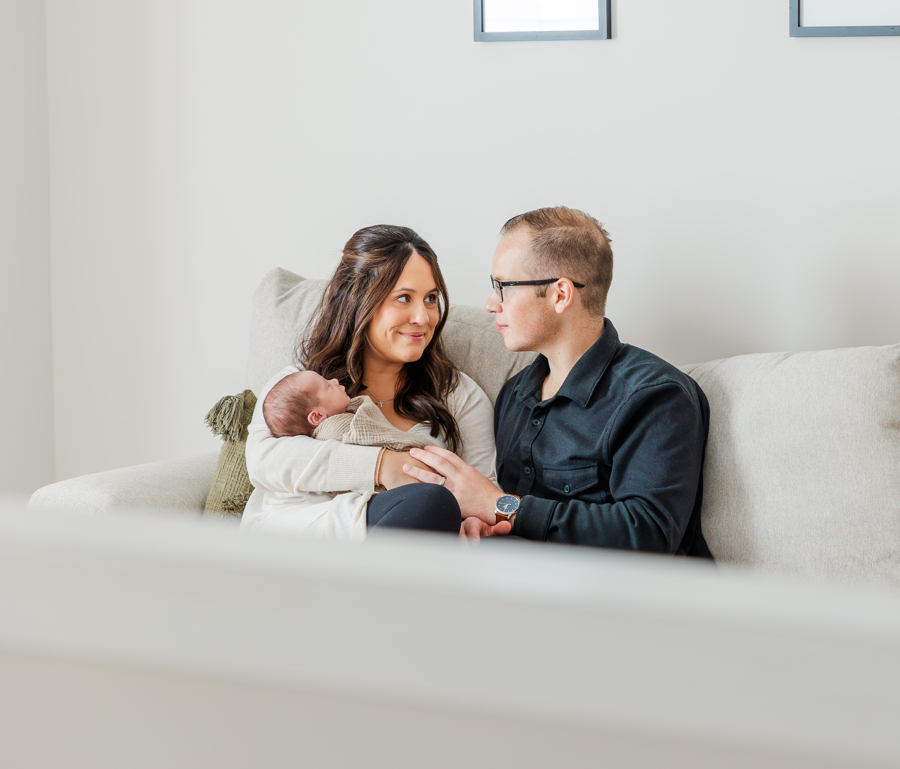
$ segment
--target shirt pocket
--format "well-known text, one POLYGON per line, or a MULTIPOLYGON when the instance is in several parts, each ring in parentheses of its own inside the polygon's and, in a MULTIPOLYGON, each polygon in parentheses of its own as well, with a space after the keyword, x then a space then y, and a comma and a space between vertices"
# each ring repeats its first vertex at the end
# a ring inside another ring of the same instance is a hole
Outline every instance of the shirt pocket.
POLYGON ((543 467, 543 482, 547 488, 559 494, 572 496, 580 493, 598 484, 598 463, 592 463, 561 467, 543 467))

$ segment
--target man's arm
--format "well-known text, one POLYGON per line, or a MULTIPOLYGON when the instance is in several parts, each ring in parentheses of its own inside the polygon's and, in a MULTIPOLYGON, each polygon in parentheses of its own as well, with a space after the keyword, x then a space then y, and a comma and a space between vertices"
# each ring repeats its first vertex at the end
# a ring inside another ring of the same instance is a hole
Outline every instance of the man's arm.
POLYGON ((561 501, 530 496, 523 496, 512 534, 530 539, 636 550, 673 553, 678 549, 693 512, 701 476, 707 427, 698 399, 675 381, 642 388, 633 393, 615 412, 604 445, 610 461, 609 502, 595 502, 576 499, 561 501))
MULTIPOLYGON (((707 427, 698 398, 675 381, 640 388, 621 404, 612 418, 605 443, 610 462, 609 502, 594 502, 576 498, 563 501, 529 495, 523 496, 511 533, 521 537, 536 540, 656 552, 674 553, 678 549, 692 514, 700 482, 707 427)), ((489 525, 495 523, 493 504, 502 491, 451 452, 436 447, 412 451, 413 456, 434 469, 430 473, 405 465, 404 472, 424 482, 438 483, 443 475, 446 487, 456 495, 464 518, 474 517, 489 525)), ((486 528, 476 526, 485 537, 486 528)))

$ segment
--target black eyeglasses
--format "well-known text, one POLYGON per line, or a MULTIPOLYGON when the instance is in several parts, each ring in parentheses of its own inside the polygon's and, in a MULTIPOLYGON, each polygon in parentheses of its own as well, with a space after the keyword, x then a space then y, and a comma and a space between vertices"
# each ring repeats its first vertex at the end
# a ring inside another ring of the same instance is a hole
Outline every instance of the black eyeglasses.
MULTIPOLYGON (((559 278, 537 280, 517 281, 497 281, 491 276, 491 281, 492 289, 497 292, 501 304, 503 301, 503 289, 508 287, 519 286, 529 286, 546 285, 557 282, 559 278)), ((585 287, 584 285, 573 281, 573 285, 579 289, 585 287)))

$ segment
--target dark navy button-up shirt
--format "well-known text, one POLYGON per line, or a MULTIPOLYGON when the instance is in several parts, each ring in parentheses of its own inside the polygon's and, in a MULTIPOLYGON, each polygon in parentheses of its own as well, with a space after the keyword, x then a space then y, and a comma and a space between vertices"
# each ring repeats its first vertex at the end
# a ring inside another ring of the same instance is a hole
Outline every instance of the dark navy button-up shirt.
POLYGON ((700 529, 702 493, 702 465, 709 424, 708 401, 694 380, 654 354, 620 342, 613 324, 606 318, 603 334, 573 367, 559 391, 545 402, 541 400, 542 386, 550 368, 544 355, 506 383, 496 401, 497 480, 503 490, 523 497, 512 533, 527 539, 711 557, 700 529))

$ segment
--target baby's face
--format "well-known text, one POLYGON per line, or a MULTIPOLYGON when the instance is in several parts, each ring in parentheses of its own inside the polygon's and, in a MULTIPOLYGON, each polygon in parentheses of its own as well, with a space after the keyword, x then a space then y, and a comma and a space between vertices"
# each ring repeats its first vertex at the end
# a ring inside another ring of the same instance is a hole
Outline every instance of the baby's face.
POLYGON ((346 393, 345 388, 336 379, 328 380, 313 371, 302 372, 307 379, 302 385, 310 388, 313 396, 319 403, 314 409, 323 413, 327 416, 332 416, 345 412, 351 399, 346 393))

